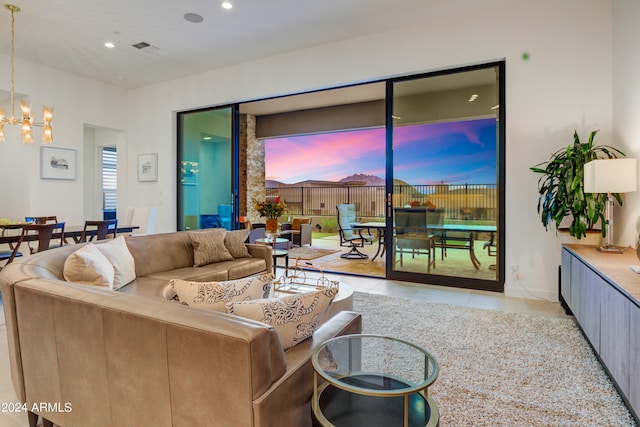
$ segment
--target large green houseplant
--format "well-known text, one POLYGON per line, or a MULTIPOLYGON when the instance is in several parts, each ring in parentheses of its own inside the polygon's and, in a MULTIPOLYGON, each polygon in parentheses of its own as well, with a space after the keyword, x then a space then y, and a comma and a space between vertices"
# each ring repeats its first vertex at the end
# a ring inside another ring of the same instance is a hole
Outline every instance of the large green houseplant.
MULTIPOLYGON (((541 174, 538 184, 539 195, 537 210, 544 226, 547 231, 551 224, 555 224, 556 232, 565 217, 570 217, 571 222, 569 228, 570 235, 578 239, 587 236, 587 231, 593 230, 593 226, 599 222, 601 226, 602 237, 606 237, 605 206, 607 194, 584 193, 584 164, 595 159, 624 157, 624 153, 617 149, 606 145, 594 145, 594 138, 598 131, 590 132, 588 142, 582 144, 576 131, 574 131, 574 142, 567 147, 556 151, 547 161, 530 168, 533 172, 541 174)), ((619 194, 615 192, 614 197, 621 206, 622 202, 619 194)))

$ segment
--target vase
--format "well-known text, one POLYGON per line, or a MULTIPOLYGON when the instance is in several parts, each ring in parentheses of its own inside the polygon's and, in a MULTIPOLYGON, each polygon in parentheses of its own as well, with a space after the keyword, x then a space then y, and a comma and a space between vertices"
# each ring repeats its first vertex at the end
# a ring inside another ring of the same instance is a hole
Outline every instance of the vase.
POLYGON ((277 235, 279 228, 278 219, 267 219, 266 222, 265 229, 266 227, 265 233, 273 235, 277 235))

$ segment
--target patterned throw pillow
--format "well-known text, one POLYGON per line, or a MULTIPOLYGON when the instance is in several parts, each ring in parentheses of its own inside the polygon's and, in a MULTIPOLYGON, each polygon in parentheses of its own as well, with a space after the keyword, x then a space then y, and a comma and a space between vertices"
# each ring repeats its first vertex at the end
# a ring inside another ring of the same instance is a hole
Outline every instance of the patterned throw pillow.
POLYGON ((197 267, 217 262, 233 260, 233 256, 228 251, 224 243, 226 229, 212 229, 204 231, 189 231, 188 233, 194 248, 194 266, 197 267))
POLYGON ((245 247, 245 242, 249 236, 250 230, 246 229, 241 230, 229 231, 225 234, 224 242, 225 246, 234 259, 239 258, 244 258, 251 257, 246 246, 245 247))
POLYGON ((318 291, 277 298, 250 301, 232 302, 226 304, 227 312, 233 314, 262 322, 271 325, 276 329, 285 350, 292 347, 313 335, 323 315, 338 292, 338 288, 328 288, 318 291))
POLYGON ((226 312, 226 304, 233 301, 242 301, 256 299, 265 298, 269 295, 274 277, 274 273, 267 273, 235 280, 216 282, 195 282, 178 279, 172 279, 170 283, 177 295, 181 303, 193 307, 223 312, 226 312))

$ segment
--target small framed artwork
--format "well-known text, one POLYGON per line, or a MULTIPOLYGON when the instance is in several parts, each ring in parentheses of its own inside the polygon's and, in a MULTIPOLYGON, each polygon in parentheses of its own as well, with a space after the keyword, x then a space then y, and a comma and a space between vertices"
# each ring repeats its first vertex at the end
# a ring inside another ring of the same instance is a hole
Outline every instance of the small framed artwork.
POLYGON ((76 162, 76 150, 63 148, 43 146, 41 148, 41 179, 72 180, 76 180, 76 171, 77 167, 76 162))
POLYGON ((157 153, 151 153, 149 154, 138 154, 138 181, 143 182, 158 181, 157 164, 157 153))

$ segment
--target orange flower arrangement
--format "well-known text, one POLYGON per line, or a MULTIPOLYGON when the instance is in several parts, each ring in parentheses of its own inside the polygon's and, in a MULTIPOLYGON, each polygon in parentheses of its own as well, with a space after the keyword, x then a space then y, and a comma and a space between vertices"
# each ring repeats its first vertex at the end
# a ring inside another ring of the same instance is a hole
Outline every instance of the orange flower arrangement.
POLYGON ((254 206, 256 210, 260 215, 261 217, 265 217, 269 219, 276 219, 284 213, 287 207, 286 203, 278 196, 274 202, 261 201, 253 200, 254 206))

